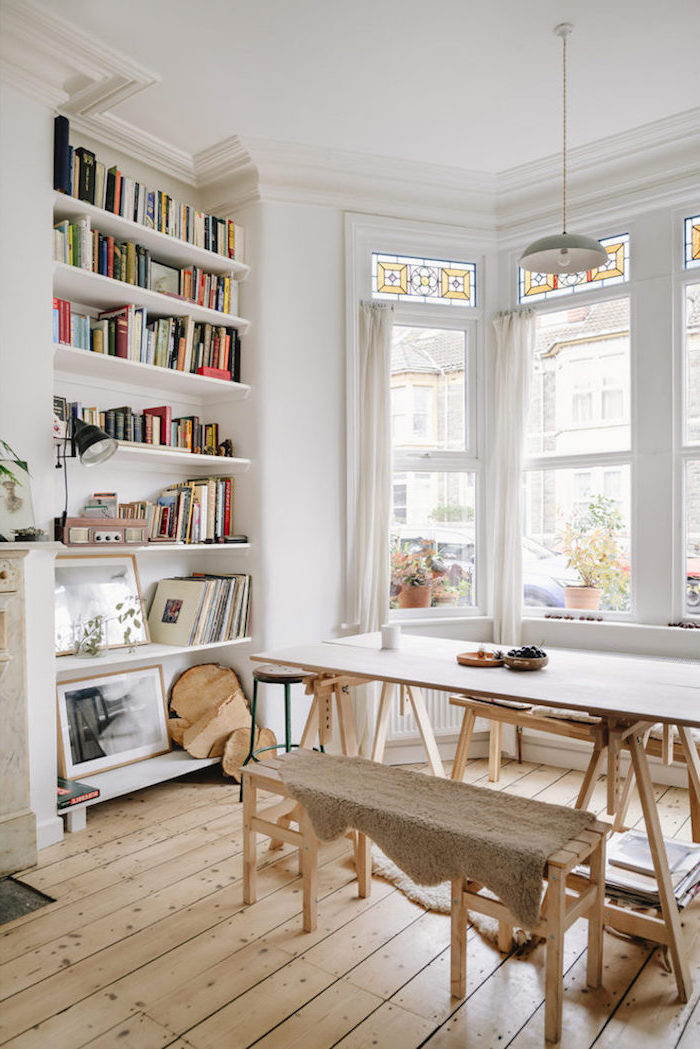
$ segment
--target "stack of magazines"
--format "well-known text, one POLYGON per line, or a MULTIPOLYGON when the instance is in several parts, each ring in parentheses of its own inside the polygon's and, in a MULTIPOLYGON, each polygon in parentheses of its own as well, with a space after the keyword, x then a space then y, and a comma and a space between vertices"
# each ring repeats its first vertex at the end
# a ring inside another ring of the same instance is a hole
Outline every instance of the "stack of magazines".
MULTIPOLYGON (((648 841, 645 834, 635 831, 628 831, 622 834, 613 835, 608 844, 606 872, 606 894, 618 902, 640 908, 650 908, 659 906, 659 893, 648 841)), ((700 886, 700 844, 691 844, 673 839, 664 839, 674 893, 678 904, 681 909, 695 896, 700 886)))

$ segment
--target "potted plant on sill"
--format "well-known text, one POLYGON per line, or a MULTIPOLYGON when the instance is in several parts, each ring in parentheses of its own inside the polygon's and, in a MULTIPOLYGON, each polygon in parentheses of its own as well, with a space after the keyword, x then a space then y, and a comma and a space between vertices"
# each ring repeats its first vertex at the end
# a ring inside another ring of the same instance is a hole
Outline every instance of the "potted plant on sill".
POLYGON ((432 592, 436 577, 431 566, 432 555, 428 543, 419 550, 414 552, 404 551, 398 545, 391 550, 391 581, 392 599, 399 608, 430 608, 432 592))
POLYGON ((455 606, 459 598, 459 587, 452 584, 443 577, 438 579, 432 589, 432 599, 431 604, 434 606, 455 606))
POLYGON ((577 571, 581 579, 581 586, 571 585, 564 588, 565 607, 589 610, 599 609, 603 595, 616 595, 627 591, 627 576, 618 537, 623 525, 622 517, 613 499, 599 495, 592 499, 585 510, 574 514, 563 530, 561 547, 570 567, 577 571))

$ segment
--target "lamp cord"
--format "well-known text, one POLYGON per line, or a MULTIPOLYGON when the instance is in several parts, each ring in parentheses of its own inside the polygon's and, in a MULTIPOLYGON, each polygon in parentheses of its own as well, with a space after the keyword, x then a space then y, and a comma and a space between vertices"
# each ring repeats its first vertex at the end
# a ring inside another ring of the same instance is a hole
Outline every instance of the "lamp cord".
POLYGON ((563 232, 566 233, 567 195, 567 36, 562 34, 562 72, 563 94, 563 150, 562 154, 563 164, 563 185, 562 196, 563 216, 562 220, 563 232))

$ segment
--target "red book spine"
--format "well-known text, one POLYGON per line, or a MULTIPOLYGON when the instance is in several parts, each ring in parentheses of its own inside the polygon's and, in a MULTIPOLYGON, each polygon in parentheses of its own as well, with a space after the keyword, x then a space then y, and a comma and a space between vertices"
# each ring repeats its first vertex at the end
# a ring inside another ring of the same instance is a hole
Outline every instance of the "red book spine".
POLYGON ((107 276, 112 278, 114 273, 114 239, 112 236, 108 236, 107 241, 107 276))
POLYGON ((144 409, 144 415, 150 415, 157 416, 160 420, 160 441, 161 445, 172 445, 172 410, 170 406, 161 406, 156 408, 144 409))
POLYGON ((229 382, 231 378, 231 374, 229 370, 210 366, 200 366, 197 370, 197 374, 211 378, 221 379, 229 382))
POLYGON ((231 508, 232 482, 230 478, 225 480, 224 485, 224 523, 223 532, 225 536, 231 535, 231 508))
POLYGON ((128 358, 128 320, 126 316, 117 316, 116 321, 115 350, 115 356, 125 359, 128 358))
POLYGON ((71 305, 69 301, 65 300, 59 300, 59 341, 65 344, 71 345, 71 305))
POLYGON ((121 203, 122 181, 122 177, 121 172, 117 170, 115 178, 115 190, 114 213, 118 215, 121 214, 121 203))

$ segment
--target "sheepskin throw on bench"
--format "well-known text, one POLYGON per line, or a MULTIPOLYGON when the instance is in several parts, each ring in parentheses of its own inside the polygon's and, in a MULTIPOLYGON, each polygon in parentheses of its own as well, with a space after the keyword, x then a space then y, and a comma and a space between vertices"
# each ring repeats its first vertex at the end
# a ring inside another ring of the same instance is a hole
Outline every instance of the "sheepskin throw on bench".
POLYGON ((497 895, 526 929, 538 923, 546 859, 594 821, 594 814, 380 764, 362 758, 331 755, 301 749, 279 756, 279 770, 289 793, 305 807, 318 839, 330 842, 352 828, 363 832, 418 884, 433 885, 462 876, 484 885, 497 895))

